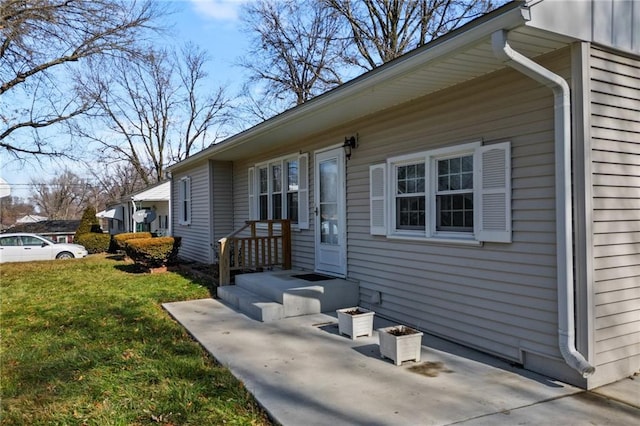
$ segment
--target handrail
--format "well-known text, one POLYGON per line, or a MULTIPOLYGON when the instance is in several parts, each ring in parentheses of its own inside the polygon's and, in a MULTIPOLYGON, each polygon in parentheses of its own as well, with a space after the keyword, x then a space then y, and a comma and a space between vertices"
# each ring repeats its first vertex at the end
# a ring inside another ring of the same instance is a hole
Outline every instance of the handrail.
POLYGON ((283 219, 281 220, 256 220, 248 221, 240 228, 219 240, 219 285, 229 285, 231 281, 231 271, 252 271, 279 266, 283 269, 291 269, 291 243, 290 220, 283 219), (239 236, 249 229, 249 236, 239 236), (258 224, 265 224, 266 228, 258 227, 258 224), (273 226, 279 224, 279 229, 273 226), (278 229, 280 233, 276 234, 278 229))

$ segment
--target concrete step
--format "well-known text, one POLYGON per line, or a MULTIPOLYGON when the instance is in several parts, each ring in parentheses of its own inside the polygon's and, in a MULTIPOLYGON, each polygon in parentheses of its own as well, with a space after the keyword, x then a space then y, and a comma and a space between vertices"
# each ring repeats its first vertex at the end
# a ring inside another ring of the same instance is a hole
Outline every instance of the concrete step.
POLYGON ((235 285, 218 287, 217 291, 218 297, 229 305, 242 312, 248 316, 259 321, 268 322, 279 320, 284 318, 284 310, 283 305, 261 295, 235 285))
POLYGON ((259 273, 243 274, 235 276, 236 286, 283 305, 284 317, 289 317, 334 311, 341 308, 356 306, 359 301, 359 285, 355 282, 337 278, 312 282, 293 277, 304 272, 292 270, 259 273))

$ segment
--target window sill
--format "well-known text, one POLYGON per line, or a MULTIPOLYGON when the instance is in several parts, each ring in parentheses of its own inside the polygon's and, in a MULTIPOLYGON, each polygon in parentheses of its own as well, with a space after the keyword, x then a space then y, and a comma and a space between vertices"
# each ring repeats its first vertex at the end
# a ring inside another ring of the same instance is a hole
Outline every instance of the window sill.
POLYGON ((409 241, 418 243, 422 243, 442 245, 458 245, 478 247, 483 245, 483 242, 476 240, 471 237, 458 238, 446 237, 430 237, 414 235, 390 234, 392 235, 387 235, 387 239, 394 240, 409 241))

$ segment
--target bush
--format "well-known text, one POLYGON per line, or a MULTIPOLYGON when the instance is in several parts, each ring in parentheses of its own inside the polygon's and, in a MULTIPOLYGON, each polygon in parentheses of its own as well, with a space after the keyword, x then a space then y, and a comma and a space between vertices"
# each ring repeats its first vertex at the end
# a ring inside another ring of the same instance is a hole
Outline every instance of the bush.
POLYGON ((86 233, 75 236, 74 243, 79 244, 84 246, 90 254, 100 253, 107 252, 110 246, 111 238, 109 234, 97 233, 86 233))
POLYGON ((149 268, 172 264, 176 262, 180 243, 180 237, 158 237, 156 238, 132 239, 127 240, 125 244, 125 250, 127 255, 137 263, 139 263, 149 268))
POLYGON ((132 239, 147 239, 152 237, 151 232, 139 232, 135 233, 129 232, 131 233, 123 233, 114 235, 113 239, 115 244, 115 250, 125 250, 125 242, 132 239))
POLYGON ((79 225, 76 231, 76 235, 80 235, 93 232, 102 232, 100 229, 99 222, 96 216, 96 211, 94 207, 88 206, 84 211, 79 225))

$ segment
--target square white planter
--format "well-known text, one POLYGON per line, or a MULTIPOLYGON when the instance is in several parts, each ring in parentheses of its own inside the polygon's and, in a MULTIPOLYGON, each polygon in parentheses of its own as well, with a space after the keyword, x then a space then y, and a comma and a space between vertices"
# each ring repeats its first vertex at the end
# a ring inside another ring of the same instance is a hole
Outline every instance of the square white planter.
POLYGON ((400 365, 404 361, 414 361, 419 362, 421 358, 421 342, 423 333, 406 326, 393 326, 384 328, 378 330, 379 334, 379 344, 381 356, 392 360, 396 365, 400 365), (400 330, 408 334, 396 335, 390 333, 390 332, 400 330))
POLYGON ((358 337, 363 336, 372 336, 373 332, 373 320, 375 312, 358 307, 351 307, 337 310, 339 330, 339 333, 349 336, 354 340, 358 337), (355 311, 359 312, 356 314, 348 313, 355 311))

